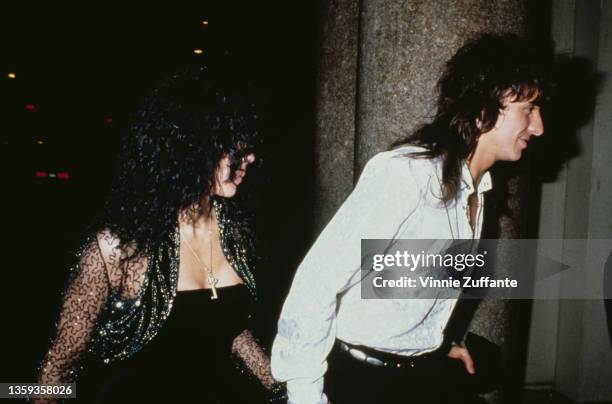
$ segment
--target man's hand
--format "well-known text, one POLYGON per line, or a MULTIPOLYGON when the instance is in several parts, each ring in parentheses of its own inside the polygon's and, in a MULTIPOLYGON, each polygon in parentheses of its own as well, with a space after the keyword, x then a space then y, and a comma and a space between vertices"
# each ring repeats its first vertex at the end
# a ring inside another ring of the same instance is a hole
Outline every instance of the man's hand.
POLYGON ((467 348, 456 345, 453 345, 448 353, 448 357, 455 359, 461 360, 463 362, 467 372, 470 374, 475 374, 475 370, 473 361, 469 352, 467 348))

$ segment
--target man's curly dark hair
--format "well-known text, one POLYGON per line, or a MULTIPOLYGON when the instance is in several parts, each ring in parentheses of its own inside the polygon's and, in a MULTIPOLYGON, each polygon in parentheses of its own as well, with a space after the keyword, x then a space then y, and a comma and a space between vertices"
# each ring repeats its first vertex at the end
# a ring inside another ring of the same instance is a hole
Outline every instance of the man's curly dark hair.
MULTIPOLYGON (((213 176, 221 158, 227 154, 231 158, 233 176, 241 157, 251 152, 258 142, 257 115, 246 91, 225 75, 209 66, 191 66, 179 71, 165 80, 146 97, 131 119, 122 141, 117 174, 104 210, 94 225, 95 232, 106 228, 125 245, 130 245, 131 257, 136 257, 169 236, 178 224, 179 213, 188 211, 194 219, 209 211, 212 198, 207 198, 214 186, 213 176)), ((239 217, 246 199, 242 196, 225 202, 231 204, 230 213, 239 217)), ((243 220, 238 220, 237 225, 244 226, 243 235, 248 240, 251 236, 248 224, 243 220)))
POLYGON ((446 64, 444 71, 437 84, 439 94, 436 106, 437 110, 432 122, 423 125, 407 138, 395 143, 394 146, 409 144, 425 147, 426 152, 413 154, 416 157, 443 157, 443 201, 447 202, 455 196, 459 188, 462 164, 475 150, 479 136, 494 128, 505 98, 509 96, 512 102, 531 100, 537 105, 547 98, 549 90, 549 67, 552 53, 535 45, 527 40, 512 34, 481 34, 465 43, 446 64))

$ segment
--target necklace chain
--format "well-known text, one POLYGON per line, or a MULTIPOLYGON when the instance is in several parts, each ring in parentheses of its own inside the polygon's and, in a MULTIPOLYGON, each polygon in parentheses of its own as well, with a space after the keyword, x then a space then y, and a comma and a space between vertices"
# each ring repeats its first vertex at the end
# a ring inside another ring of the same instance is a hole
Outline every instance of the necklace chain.
MULTIPOLYGON (((477 198, 477 212, 476 219, 474 223, 474 227, 472 227, 472 240, 474 240, 476 231, 476 227, 477 227, 480 220, 480 216, 482 212, 479 202, 477 198)), ((449 226, 449 231, 450 229, 452 239, 454 240, 456 239, 454 233, 447 202, 444 200, 444 206, 449 226)), ((471 207, 469 201, 469 196, 468 198, 468 203, 466 209, 466 215, 468 216, 468 220, 471 228, 471 211, 470 213, 471 207)), ((439 176, 435 166, 434 167, 434 173, 438 182, 441 192, 442 190, 442 183, 439 176)))
MULTIPOLYGON (((447 219, 448 220, 449 230, 450 230, 452 239, 454 240, 456 239, 454 233, 448 208, 447 202, 443 201, 447 219)), ((435 166, 432 161, 431 163, 434 169, 434 174, 435 174, 441 191, 443 192, 442 185, 442 183, 437 172, 437 170, 435 166)))
POLYGON ((209 247, 210 265, 208 266, 202 261, 195 251, 186 237, 184 237, 185 242, 188 248, 199 264, 203 267, 205 272, 207 276, 207 281, 212 291, 211 300, 217 300, 218 296, 216 288, 216 284, 218 283, 218 279, 214 275, 212 261, 213 256, 212 245, 212 222, 208 229, 209 241, 209 247))

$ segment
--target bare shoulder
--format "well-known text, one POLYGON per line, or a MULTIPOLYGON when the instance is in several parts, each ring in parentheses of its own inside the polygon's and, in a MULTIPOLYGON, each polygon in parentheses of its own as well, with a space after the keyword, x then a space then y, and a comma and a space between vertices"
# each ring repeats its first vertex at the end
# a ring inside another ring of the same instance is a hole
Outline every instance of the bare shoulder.
POLYGON ((97 232, 96 237, 100 253, 107 267, 112 268, 118 268, 122 257, 124 253, 121 241, 119 238, 108 229, 104 229, 97 232))
POLYGON ((147 258, 146 254, 142 254, 136 255, 136 249, 134 243, 127 243, 122 240, 115 234, 108 229, 104 229, 96 232, 97 243, 99 247, 100 253, 105 265, 109 281, 112 288, 117 289, 125 281, 126 293, 136 294, 138 286, 142 284, 147 268, 147 258))

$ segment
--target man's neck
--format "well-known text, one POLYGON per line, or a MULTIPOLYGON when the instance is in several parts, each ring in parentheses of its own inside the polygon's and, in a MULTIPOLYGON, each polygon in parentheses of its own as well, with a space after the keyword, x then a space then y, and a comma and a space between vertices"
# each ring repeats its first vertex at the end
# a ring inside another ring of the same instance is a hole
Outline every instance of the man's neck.
POLYGON ((475 188, 476 188, 480 179, 485 172, 495 163, 495 159, 491 153, 485 153, 482 149, 477 146, 475 151, 468 159, 468 166, 473 182, 475 188))

